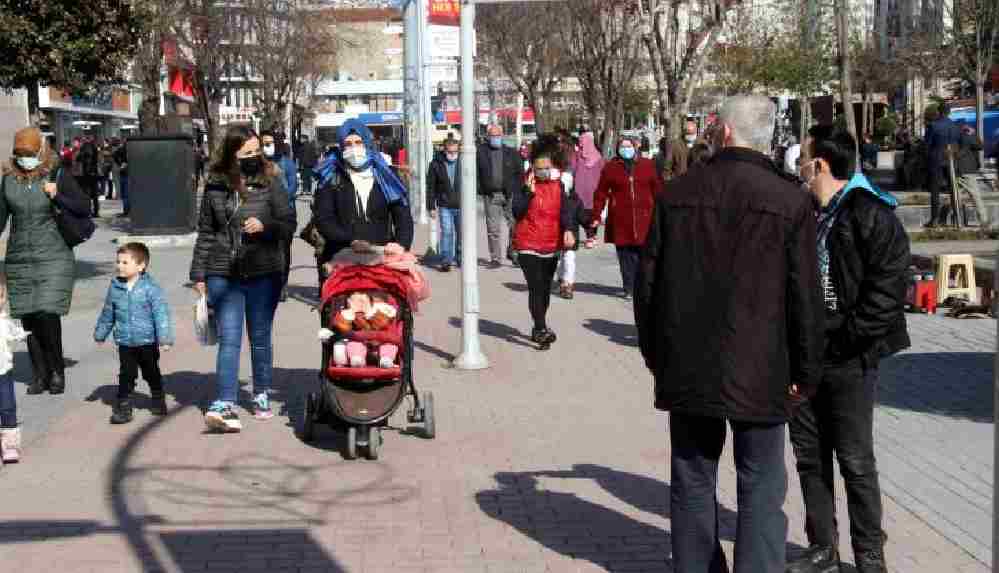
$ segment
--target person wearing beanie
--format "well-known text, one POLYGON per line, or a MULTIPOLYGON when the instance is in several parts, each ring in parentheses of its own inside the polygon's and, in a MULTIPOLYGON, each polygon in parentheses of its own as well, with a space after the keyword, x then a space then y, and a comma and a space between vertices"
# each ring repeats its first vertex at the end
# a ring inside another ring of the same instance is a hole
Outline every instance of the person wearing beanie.
POLYGON ((18 131, 14 136, 13 157, 3 165, 0 183, 0 234, 5 230, 9 219, 13 220, 4 266, 6 271, 10 317, 20 320, 28 333, 27 344, 33 370, 33 379, 28 388, 28 394, 39 394, 47 390, 52 394, 61 394, 65 388, 61 317, 69 313, 75 277, 75 260, 73 252, 62 237, 56 222, 53 205, 78 217, 89 217, 89 200, 81 191, 75 179, 58 166, 58 160, 47 147, 38 128, 30 127, 18 131))

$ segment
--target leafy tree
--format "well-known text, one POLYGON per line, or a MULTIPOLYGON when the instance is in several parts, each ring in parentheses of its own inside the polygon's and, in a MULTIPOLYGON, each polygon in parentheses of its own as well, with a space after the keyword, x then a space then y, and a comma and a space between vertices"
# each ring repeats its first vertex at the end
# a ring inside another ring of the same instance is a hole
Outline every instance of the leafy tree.
POLYGON ((0 89, 32 88, 39 84, 57 87, 72 93, 84 93, 97 86, 121 82, 135 53, 141 30, 141 15, 129 1, 112 0, 0 0, 0 73, 0 89))

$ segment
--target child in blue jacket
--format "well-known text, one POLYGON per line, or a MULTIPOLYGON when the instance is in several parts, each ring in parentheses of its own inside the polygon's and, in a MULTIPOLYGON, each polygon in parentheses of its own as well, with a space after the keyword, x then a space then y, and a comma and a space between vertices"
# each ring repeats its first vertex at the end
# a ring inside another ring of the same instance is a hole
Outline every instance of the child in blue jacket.
POLYGON ((111 424, 123 424, 132 421, 132 408, 129 398, 135 387, 135 382, 140 368, 144 380, 149 384, 152 400, 151 412, 159 417, 167 413, 161 373, 159 367, 160 350, 167 351, 174 343, 174 326, 169 307, 160 286, 145 272, 151 256, 145 244, 133 242, 119 248, 117 254, 117 277, 111 282, 103 309, 96 325, 94 337, 97 344, 103 344, 113 330, 120 361, 119 386, 117 400, 110 420, 111 424))

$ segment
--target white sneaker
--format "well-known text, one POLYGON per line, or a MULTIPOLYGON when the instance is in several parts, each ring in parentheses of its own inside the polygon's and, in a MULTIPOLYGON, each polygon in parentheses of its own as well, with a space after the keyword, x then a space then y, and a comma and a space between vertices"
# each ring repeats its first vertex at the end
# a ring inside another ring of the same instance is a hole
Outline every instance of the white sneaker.
POLYGON ((21 452, 21 439, 20 428, 5 428, 0 430, 0 457, 3 463, 16 463, 19 461, 21 452))

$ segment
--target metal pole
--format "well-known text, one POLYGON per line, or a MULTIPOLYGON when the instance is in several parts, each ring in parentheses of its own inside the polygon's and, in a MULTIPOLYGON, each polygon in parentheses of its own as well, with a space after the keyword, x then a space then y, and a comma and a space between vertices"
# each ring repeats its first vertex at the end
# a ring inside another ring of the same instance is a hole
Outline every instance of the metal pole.
POLYGON ((474 115, 474 36, 475 0, 464 0, 461 9, 460 22, 461 45, 461 75, 462 83, 461 98, 462 118, 461 165, 462 183, 461 187, 462 263, 462 353, 455 359, 454 367, 465 370, 478 370, 488 368, 490 363, 481 350, 479 335, 479 307, 478 266, 476 173, 477 157, 475 138, 477 119, 474 115))
MULTIPOLYGON (((417 4, 418 31, 419 53, 420 94, 421 152, 420 164, 419 195, 421 199, 418 209, 418 223, 425 225, 429 221, 425 197, 427 172, 433 156, 431 133, 433 126, 431 115, 430 82, 429 73, 430 59, 427 4, 427 0, 416 0, 417 4)), ((430 247, 436 251, 437 245, 432 243, 430 247)))
MULTIPOLYGON (((999 454, 999 425, 993 420, 994 431, 993 486, 992 511, 993 515, 992 534, 992 573, 999 573, 999 516, 996 511, 996 505, 999 498, 999 454)), ((993 412, 999 412, 999 351, 994 358, 993 385, 993 412)), ((994 292, 999 292, 999 274, 994 274, 994 292)), ((997 302, 993 302, 994 309, 997 302)))
POLYGON ((418 30, 417 17, 418 11, 416 2, 408 1, 405 6, 405 76, 404 101, 406 117, 407 135, 406 147, 409 172, 409 185, 413 191, 412 195, 415 199, 412 209, 414 217, 418 217, 418 211, 421 197, 420 184, 420 135, 421 125, 420 106, 420 87, 418 30))

